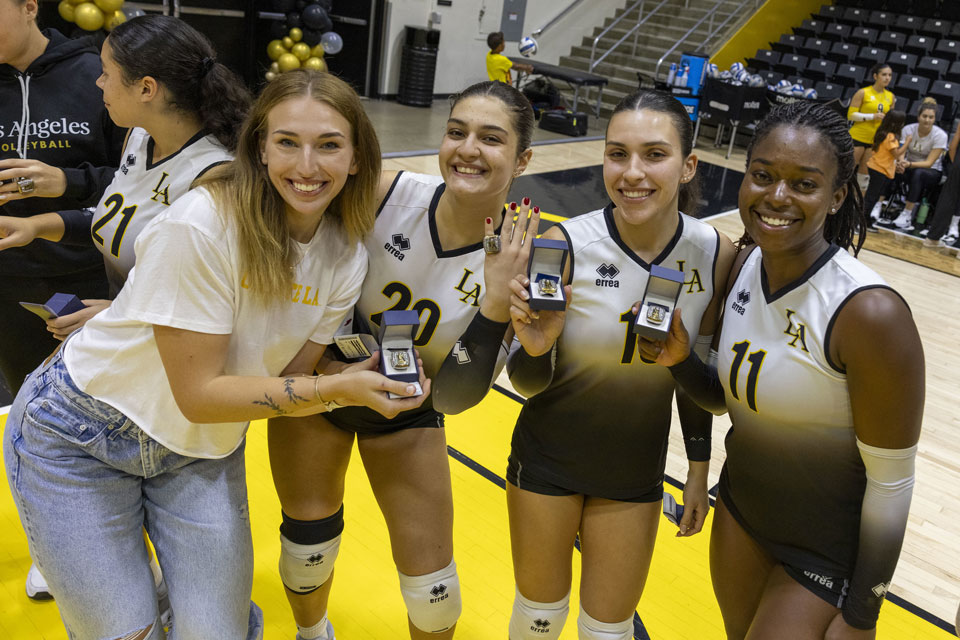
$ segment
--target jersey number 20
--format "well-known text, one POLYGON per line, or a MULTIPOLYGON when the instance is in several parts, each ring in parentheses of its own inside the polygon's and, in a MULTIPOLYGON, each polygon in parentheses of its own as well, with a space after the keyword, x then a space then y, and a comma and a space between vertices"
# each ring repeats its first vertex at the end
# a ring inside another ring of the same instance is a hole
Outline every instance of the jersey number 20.
MULTIPOLYGON (((425 346, 430 340, 438 325, 441 313, 439 306, 434 301, 427 299, 416 300, 411 307, 412 294, 409 288, 405 284, 395 281, 387 284, 382 291, 383 295, 392 299, 395 295, 399 296, 394 305, 385 310, 404 310, 411 309, 417 312, 421 318, 421 331, 414 341, 415 346, 425 346), (424 320, 424 311, 429 312, 424 320)), ((381 323, 383 311, 370 315, 371 322, 379 326, 381 323)))

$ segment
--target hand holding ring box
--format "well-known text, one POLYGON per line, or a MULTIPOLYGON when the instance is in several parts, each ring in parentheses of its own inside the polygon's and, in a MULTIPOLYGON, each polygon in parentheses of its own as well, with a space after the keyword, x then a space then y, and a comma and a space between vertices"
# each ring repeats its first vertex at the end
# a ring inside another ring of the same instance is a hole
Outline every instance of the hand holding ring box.
POLYGON ((676 308, 677 303, 684 280, 683 272, 656 265, 652 265, 640 309, 633 326, 633 332, 650 339, 664 341, 669 333, 673 313, 676 308))
POLYGON ((561 283, 563 267, 568 251, 568 246, 565 241, 535 238, 532 241, 528 269, 529 284, 528 289, 530 296, 528 301, 529 307, 534 310, 565 310, 566 304, 565 293, 561 283))
MULTIPOLYGON (((413 383, 416 388, 415 397, 424 394, 419 382, 420 372, 414 348, 414 340, 420 323, 419 314, 412 310, 389 310, 383 312, 379 335, 381 353, 380 364, 380 373, 393 380, 413 383)), ((395 399, 406 397, 388 392, 388 398, 395 399)))

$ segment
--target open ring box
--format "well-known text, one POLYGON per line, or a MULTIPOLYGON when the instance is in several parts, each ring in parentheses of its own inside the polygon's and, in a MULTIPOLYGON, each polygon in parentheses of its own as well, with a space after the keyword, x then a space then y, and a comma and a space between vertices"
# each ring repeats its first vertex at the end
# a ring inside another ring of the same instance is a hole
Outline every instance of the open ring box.
POLYGON ((670 327, 673 313, 676 308, 677 303, 684 280, 683 272, 656 265, 652 265, 639 312, 633 326, 633 332, 650 339, 662 341, 666 340, 670 327))
MULTIPOLYGON (((384 376, 397 381, 413 383, 416 388, 415 396, 422 395, 423 391, 419 383, 420 371, 414 348, 414 339, 420 324, 419 314, 412 310, 389 310, 383 312, 379 334, 381 354, 380 363, 380 371, 384 376)), ((395 399, 406 397, 388 392, 388 398, 395 399)))
POLYGON ((528 291, 530 297, 528 301, 529 307, 534 310, 564 310, 567 302, 562 284, 562 272, 568 251, 568 246, 566 241, 535 238, 532 241, 528 269, 529 286, 528 291))

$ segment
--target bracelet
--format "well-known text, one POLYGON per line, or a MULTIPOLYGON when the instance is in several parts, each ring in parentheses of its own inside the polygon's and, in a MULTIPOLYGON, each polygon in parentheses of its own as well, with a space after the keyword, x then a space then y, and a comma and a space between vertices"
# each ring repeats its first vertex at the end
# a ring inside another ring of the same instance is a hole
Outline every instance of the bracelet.
POLYGON ((319 403, 324 407, 327 412, 332 411, 336 409, 343 408, 343 406, 332 400, 326 402, 322 397, 319 388, 319 381, 326 374, 318 374, 315 378, 315 395, 319 403))

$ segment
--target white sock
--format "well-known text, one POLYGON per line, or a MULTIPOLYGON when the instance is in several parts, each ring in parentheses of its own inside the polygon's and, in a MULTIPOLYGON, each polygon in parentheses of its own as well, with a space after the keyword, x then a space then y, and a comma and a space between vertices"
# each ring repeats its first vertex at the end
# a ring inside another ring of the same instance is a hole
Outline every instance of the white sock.
POLYGON ((865 192, 869 184, 870 177, 869 174, 857 173, 857 180, 862 192, 865 192))
POLYGON ((328 620, 325 614, 323 618, 314 625, 310 627, 302 627, 298 625, 298 629, 299 637, 303 640, 331 640, 327 634, 328 620))
POLYGON ((960 236, 960 216, 953 216, 951 222, 949 230, 947 235, 956 236, 960 236))

